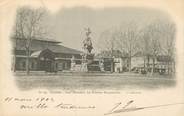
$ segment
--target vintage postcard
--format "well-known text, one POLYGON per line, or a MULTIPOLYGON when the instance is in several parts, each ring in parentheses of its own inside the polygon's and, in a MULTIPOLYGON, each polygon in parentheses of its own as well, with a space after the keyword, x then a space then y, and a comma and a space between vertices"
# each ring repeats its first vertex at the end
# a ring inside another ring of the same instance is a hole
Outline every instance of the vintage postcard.
POLYGON ((17 0, 13 1, 7 0, 0 0, 0 26, 1 30, 0 35, 0 97, 0 116, 103 116, 107 115, 112 116, 182 116, 184 113, 184 53, 184 4, 183 0, 99 0, 17 0))

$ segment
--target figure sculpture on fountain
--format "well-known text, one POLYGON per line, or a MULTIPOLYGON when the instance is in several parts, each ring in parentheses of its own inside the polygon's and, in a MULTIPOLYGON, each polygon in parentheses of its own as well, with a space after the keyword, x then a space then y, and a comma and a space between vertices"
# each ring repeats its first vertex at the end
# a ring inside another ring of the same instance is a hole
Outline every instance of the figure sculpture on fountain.
POLYGON ((91 32, 90 28, 87 28, 86 31, 86 37, 83 42, 83 46, 84 52, 82 55, 82 71, 88 71, 88 68, 87 68, 90 63, 92 63, 94 55, 94 54, 91 53, 93 48, 91 38, 90 36, 91 32))
POLYGON ((75 57, 73 56, 71 59, 71 71, 77 71, 75 70, 82 72, 97 71, 103 71, 103 65, 102 67, 103 63, 102 65, 103 61, 100 65, 100 61, 99 63, 96 61, 94 61, 94 55, 96 55, 92 53, 93 46, 92 43, 91 38, 90 36, 91 32, 90 28, 87 28, 85 33, 86 34, 86 38, 83 41, 83 47, 82 47, 84 51, 81 55, 82 57, 81 64, 79 65, 77 65, 75 61, 75 57))
POLYGON ((90 28, 87 28, 86 31, 86 37, 84 41, 83 42, 83 48, 86 53, 87 54, 91 54, 92 49, 93 49, 91 38, 90 36, 91 32, 90 28))

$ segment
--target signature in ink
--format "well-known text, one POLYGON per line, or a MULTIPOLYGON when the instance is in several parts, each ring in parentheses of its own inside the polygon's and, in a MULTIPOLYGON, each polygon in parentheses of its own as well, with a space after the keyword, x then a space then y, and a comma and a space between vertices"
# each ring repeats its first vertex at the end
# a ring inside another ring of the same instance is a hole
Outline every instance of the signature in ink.
POLYGON ((150 106, 138 107, 134 106, 136 107, 127 107, 130 106, 134 101, 135 100, 131 100, 127 102, 124 106, 120 108, 120 107, 122 103, 121 102, 117 103, 109 112, 104 114, 104 115, 108 115, 116 113, 130 112, 135 111, 146 109, 151 108, 163 107, 168 106, 175 105, 184 104, 184 103, 178 103, 166 104, 158 105, 150 106))

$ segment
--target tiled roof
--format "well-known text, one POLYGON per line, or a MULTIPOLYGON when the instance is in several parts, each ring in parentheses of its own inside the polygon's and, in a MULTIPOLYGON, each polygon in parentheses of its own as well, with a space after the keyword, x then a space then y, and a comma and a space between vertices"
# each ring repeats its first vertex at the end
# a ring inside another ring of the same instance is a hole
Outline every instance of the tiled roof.
MULTIPOLYGON (((55 53, 59 53, 74 54, 81 54, 82 52, 78 50, 66 47, 62 45, 54 44, 49 44, 42 42, 44 43, 37 43, 31 44, 30 50, 33 51, 41 51, 45 49, 49 49, 55 53)), ((25 43, 23 41, 19 41, 17 44, 16 49, 19 50, 25 50, 25 43)), ((36 41, 40 41, 38 40, 33 40, 36 41)))
POLYGON ((81 51, 70 48, 60 45, 56 45, 54 46, 49 46, 49 49, 54 52, 57 53, 65 53, 76 54, 80 54, 84 52, 81 52, 81 51))

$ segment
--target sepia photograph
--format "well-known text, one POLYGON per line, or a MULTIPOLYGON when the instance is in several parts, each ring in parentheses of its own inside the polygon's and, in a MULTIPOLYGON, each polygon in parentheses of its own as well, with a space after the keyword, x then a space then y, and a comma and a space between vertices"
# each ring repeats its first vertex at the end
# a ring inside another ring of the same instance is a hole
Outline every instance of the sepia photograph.
POLYGON ((42 7, 36 9, 26 6, 17 8, 16 13, 16 17, 12 31, 11 39, 13 47, 12 52, 12 71, 16 77, 15 81, 18 87, 22 90, 28 90, 38 88, 46 88, 50 89, 54 88, 65 89, 113 89, 120 90, 128 88, 131 89, 137 88, 150 89, 156 89, 168 87, 173 87, 176 85, 175 70, 176 66, 175 65, 176 50, 175 45, 176 31, 176 26, 171 16, 166 12, 150 8, 126 7, 95 9, 87 7, 83 7, 63 8, 53 15, 49 10, 42 7))
POLYGON ((181 116, 184 112, 184 27, 184 0, 83 0, 0 0, 0 85, 0 116, 164 116, 181 116))

